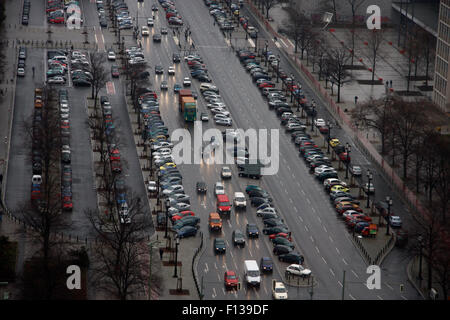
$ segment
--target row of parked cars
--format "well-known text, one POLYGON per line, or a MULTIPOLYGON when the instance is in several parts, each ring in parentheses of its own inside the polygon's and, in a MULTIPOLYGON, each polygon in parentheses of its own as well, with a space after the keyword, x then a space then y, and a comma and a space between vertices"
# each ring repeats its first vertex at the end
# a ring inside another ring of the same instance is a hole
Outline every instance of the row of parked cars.
POLYGON ((100 96, 100 102, 102 111, 104 134, 105 134, 108 153, 108 158, 111 172, 114 176, 114 191, 119 220, 121 224, 131 224, 131 219, 129 213, 129 207, 127 201, 125 182, 122 176, 122 171, 121 154, 116 142, 118 141, 116 136, 115 127, 112 114, 112 106, 107 96, 100 96))
POLYGON ((30 9, 31 5, 30 0, 24 0, 23 4, 22 17, 22 24, 24 25, 28 25, 29 21, 29 17, 30 9))
POLYGON ((32 128, 33 132, 32 137, 32 170, 31 193, 31 201, 39 201, 41 197, 42 177, 42 167, 43 163, 42 158, 42 122, 43 95, 43 90, 40 88, 35 88, 34 97, 34 110, 32 128))
POLYGON ((133 20, 130 15, 127 4, 122 0, 114 0, 110 2, 115 16, 115 18, 117 21, 119 29, 132 29, 133 27, 133 20))
POLYGON ((59 89, 59 112, 60 120, 61 142, 61 196, 62 206, 63 210, 73 210, 72 193, 72 173, 71 160, 70 137, 70 108, 67 89, 59 89))
POLYGON ((97 11, 99 19, 99 23, 102 28, 107 28, 108 26, 106 14, 104 4, 102 0, 96 0, 96 3, 97 11))
POLYGON ((19 50, 18 59, 17 72, 17 76, 23 77, 25 76, 26 58, 26 48, 24 47, 20 47, 19 50))
POLYGON ((65 84, 67 80, 67 76, 69 65, 68 52, 64 50, 52 50, 47 52, 47 67, 46 78, 47 84, 65 84))
MULTIPOLYGON (((216 1, 205 0, 205 5, 209 7, 209 11, 217 23, 220 29, 224 31, 233 31, 234 29, 232 18, 233 17, 229 17, 223 6, 216 1)), ((232 3, 234 9, 236 5, 236 4, 232 3)), ((239 10, 239 8, 236 9, 239 10)))
POLYGON ((160 4, 165 11, 165 14, 168 24, 172 26, 182 26, 183 22, 182 18, 179 14, 175 7, 175 3, 171 1, 167 0, 158 0, 160 4))

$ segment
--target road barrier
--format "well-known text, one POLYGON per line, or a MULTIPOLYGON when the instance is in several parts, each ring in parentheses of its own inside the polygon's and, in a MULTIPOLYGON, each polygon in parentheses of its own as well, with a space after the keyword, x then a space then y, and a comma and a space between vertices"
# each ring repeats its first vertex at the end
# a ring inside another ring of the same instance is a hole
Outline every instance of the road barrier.
POLYGON ((199 247, 195 249, 195 253, 192 260, 192 272, 195 284, 200 300, 203 300, 203 294, 201 286, 201 284, 199 284, 198 275, 196 269, 196 259, 201 250, 203 246, 203 235, 202 231, 199 231, 201 239, 201 242, 199 247))

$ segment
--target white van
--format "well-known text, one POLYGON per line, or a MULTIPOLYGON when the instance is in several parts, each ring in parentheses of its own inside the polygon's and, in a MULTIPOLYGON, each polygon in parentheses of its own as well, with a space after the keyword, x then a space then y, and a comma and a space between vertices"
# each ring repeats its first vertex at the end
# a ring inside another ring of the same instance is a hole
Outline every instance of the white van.
POLYGON ((32 184, 36 185, 40 185, 42 183, 42 179, 41 175, 33 175, 32 178, 32 184))
POLYGON ((247 284, 248 285, 256 286, 260 286, 261 280, 260 271, 257 263, 256 260, 246 260, 244 261, 245 267, 245 272, 244 277, 247 284))

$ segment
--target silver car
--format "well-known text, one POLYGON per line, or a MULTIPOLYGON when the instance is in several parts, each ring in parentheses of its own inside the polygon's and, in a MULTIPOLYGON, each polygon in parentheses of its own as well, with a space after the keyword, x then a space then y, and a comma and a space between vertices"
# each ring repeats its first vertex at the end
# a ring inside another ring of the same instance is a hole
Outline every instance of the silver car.
POLYGON ((362 170, 360 166, 352 166, 350 170, 353 175, 356 176, 361 176, 362 172, 362 170))

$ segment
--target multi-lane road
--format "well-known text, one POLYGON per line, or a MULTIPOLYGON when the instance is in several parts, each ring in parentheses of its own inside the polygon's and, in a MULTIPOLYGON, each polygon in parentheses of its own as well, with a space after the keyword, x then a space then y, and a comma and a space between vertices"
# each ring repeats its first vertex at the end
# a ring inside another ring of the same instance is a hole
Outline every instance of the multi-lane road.
MULTIPOLYGON (((395 248, 382 265, 382 285, 380 290, 369 290, 366 286, 366 264, 353 244, 343 223, 337 219, 327 194, 308 171, 284 130, 280 130, 279 148, 280 166, 277 175, 263 177, 259 182, 238 177, 235 164, 231 166, 233 177, 225 182, 225 190, 232 200, 235 191, 244 191, 247 184, 257 184, 269 192, 292 234, 296 248, 305 258, 305 264, 312 270, 315 280, 314 299, 340 299, 342 292, 342 276, 345 269, 345 299, 418 299, 417 293, 406 280, 406 253, 395 248), (399 284, 404 284, 404 292, 399 291, 399 284)), ((247 211, 232 211, 230 218, 225 219, 221 234, 210 233, 207 224, 208 213, 217 210, 213 187, 215 182, 220 181, 220 165, 192 165, 184 164, 180 166, 186 193, 190 195, 192 209, 201 219, 201 229, 205 237, 205 249, 200 257, 197 272, 202 276, 206 299, 270 299, 272 279, 282 279, 288 263, 280 263, 272 253, 272 245, 262 233, 258 239, 248 239, 245 248, 233 248, 231 237, 233 229, 245 230, 246 223, 257 223, 262 232, 263 225, 248 202, 247 211), (263 256, 271 256, 275 263, 273 275, 264 275, 260 290, 243 287, 238 291, 224 291, 223 275, 226 270, 235 270, 243 283, 244 260, 258 260, 263 256), (213 248, 213 239, 220 236, 227 240, 227 252, 223 255, 215 255, 213 248), (195 186, 197 180, 204 180, 208 186, 207 196, 197 196, 195 186)), ((268 109, 267 104, 217 27, 202 0, 176 2, 176 7, 185 22, 189 24, 195 47, 207 66, 209 74, 231 112, 234 127, 245 129, 280 129, 279 119, 268 109)), ((93 159, 87 122, 86 98, 91 90, 69 87, 73 176, 74 210, 71 214, 73 232, 87 237, 91 232, 83 212, 87 208, 94 208, 97 200, 93 175, 93 159)), ((155 23, 148 37, 143 37, 142 44, 149 67, 153 86, 158 93, 161 114, 170 131, 186 126, 178 112, 178 99, 172 87, 190 74, 185 62, 175 64, 176 76, 168 76, 167 68, 173 65, 172 53, 179 52, 178 41, 171 31, 158 43, 152 42, 152 35, 168 25, 161 6, 155 14, 155 23), (154 67, 158 63, 166 69, 163 75, 154 75, 154 67), (162 80, 168 80, 169 89, 162 93, 159 88, 162 80)), ((32 115, 32 95, 22 95, 17 91, 12 136, 9 167, 6 203, 13 210, 29 198, 30 161, 20 123, 32 115)), ((146 197, 142 176, 124 93, 124 79, 111 80, 114 90, 100 93, 108 95, 113 107, 114 120, 119 130, 122 157, 126 164, 125 177, 127 185, 138 195, 146 197)), ((334 127, 333 134, 352 145, 352 162, 372 171, 378 199, 389 194, 394 197, 396 211, 407 224, 406 211, 385 181, 343 130, 334 127)), ((95 4, 90 1, 81 1, 85 26, 96 27, 95 36, 99 50, 111 47, 115 37, 108 31, 102 32, 99 27, 95 4)), ((44 81, 46 50, 32 49, 26 61, 37 67, 35 80, 29 76, 18 80, 18 85, 32 93, 33 88, 44 81)), ((151 1, 140 2, 127 1, 132 17, 138 16, 139 26, 145 25, 147 18, 152 16, 151 1)), ((259 37, 269 39, 269 49, 281 55, 281 67, 299 79, 303 78, 273 42, 271 36, 259 25, 259 37)), ((30 25, 45 27, 44 0, 33 3, 30 18, 30 25)), ((303 88, 307 95, 317 101, 319 118, 332 119, 313 90, 303 81, 303 88)), ((291 299, 310 299, 309 288, 292 289, 288 291, 291 299)), ((199 95, 198 100, 199 112, 207 112, 204 99, 199 95)), ((217 126, 211 120, 203 125, 203 130, 217 126)), ((192 80, 193 88, 200 94, 198 81, 192 80)), ((128 37, 125 43, 132 43, 132 38, 128 37)), ((251 18, 253 24, 258 25, 257 21, 251 18)), ((192 133, 194 128, 187 126, 192 133)))

